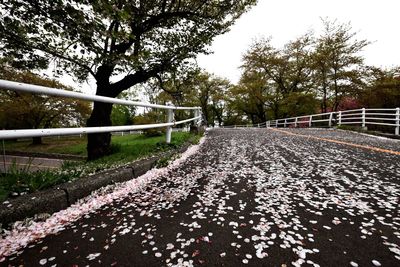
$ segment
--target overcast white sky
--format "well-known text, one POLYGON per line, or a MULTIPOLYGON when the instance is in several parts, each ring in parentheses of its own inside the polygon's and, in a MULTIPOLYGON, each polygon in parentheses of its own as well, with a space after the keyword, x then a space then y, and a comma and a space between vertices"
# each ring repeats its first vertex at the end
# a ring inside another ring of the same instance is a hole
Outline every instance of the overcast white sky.
POLYGON ((317 32, 321 29, 321 17, 327 17, 332 20, 337 19, 340 24, 350 22, 354 31, 358 32, 358 39, 365 39, 374 42, 364 49, 366 64, 382 67, 400 65, 400 36, 399 32, 400 22, 400 0, 259 0, 258 4, 240 18, 229 32, 216 38, 210 48, 215 53, 210 55, 199 55, 198 60, 199 65, 207 71, 228 79, 235 83, 239 80, 240 74, 241 56, 248 48, 254 38, 272 36, 274 46, 280 47, 311 29, 317 32))

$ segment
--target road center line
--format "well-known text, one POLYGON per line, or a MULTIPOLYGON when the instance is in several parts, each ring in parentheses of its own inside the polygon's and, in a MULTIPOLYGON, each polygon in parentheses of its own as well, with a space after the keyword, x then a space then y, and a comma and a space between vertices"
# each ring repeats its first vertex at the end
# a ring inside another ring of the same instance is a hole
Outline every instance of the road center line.
POLYGON ((294 133, 287 131, 278 129, 270 128, 269 129, 289 135, 304 137, 328 142, 340 144, 349 146, 354 147, 365 149, 378 152, 392 154, 396 155, 400 155, 400 152, 381 148, 364 145, 356 144, 342 141, 331 139, 319 137, 308 135, 294 133))

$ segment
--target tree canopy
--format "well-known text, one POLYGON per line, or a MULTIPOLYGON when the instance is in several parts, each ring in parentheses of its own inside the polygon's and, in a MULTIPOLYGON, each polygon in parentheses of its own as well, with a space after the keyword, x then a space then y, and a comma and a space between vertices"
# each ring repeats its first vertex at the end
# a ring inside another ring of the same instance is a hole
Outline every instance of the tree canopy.
POLYGON ((163 76, 163 85, 152 86, 151 95, 156 96, 153 100, 165 103, 170 101, 177 105, 197 105, 201 106, 208 125, 214 125, 216 120, 219 125, 252 124, 262 123, 269 119, 276 119, 338 110, 355 109, 363 107, 386 107, 391 108, 399 106, 399 87, 400 75, 398 67, 383 69, 365 65, 364 58, 360 52, 370 43, 366 40, 359 40, 350 25, 322 19, 323 31, 317 35, 310 31, 289 42, 282 47, 274 47, 271 38, 262 38, 254 41, 243 55, 241 70, 242 74, 238 83, 234 85, 223 79, 195 68, 185 69, 163 76))
POLYGON ((182 64, 185 59, 195 57, 198 53, 206 52, 206 45, 210 44, 212 38, 227 31, 229 26, 250 6, 257 1, 251 0, 234 1, 230 0, 212 1, 195 0, 179 1, 160 0, 156 1, 137 1, 120 0, 108 1, 56 0, 52 1, 42 0, 6 0, 1 2, 2 17, 0 21, 1 56, 9 60, 13 66, 20 68, 45 68, 51 58, 60 62, 61 69, 73 74, 80 79, 84 79, 90 74, 94 76, 98 83, 104 82, 112 86, 109 94, 114 96, 135 84, 182 64), (127 74, 120 79, 113 77, 114 82, 110 82, 110 77, 120 73, 127 74))
POLYGON ((242 74, 238 84, 230 87, 225 98, 226 102, 223 119, 225 124, 259 123, 268 120, 316 113, 359 108, 364 107, 399 107, 398 100, 400 75, 398 67, 382 69, 365 65, 362 50, 370 43, 366 40, 359 39, 349 23, 341 23, 335 20, 322 19, 323 31, 318 34, 308 32, 280 47, 274 46, 271 38, 261 38, 254 41, 243 55, 241 68, 242 74))
POLYGON ((240 82, 235 90, 243 96, 232 98, 233 106, 242 111, 254 123, 265 121, 265 117, 272 118, 280 118, 314 113, 318 111, 326 112, 330 110, 336 111, 340 105, 348 101, 350 97, 357 97, 362 89, 367 85, 366 76, 363 58, 360 53, 364 47, 368 45, 368 40, 358 40, 350 25, 324 19, 322 21, 324 31, 319 35, 309 32, 289 42, 283 48, 277 48, 272 45, 271 38, 256 40, 250 47, 243 56, 242 75, 240 82))

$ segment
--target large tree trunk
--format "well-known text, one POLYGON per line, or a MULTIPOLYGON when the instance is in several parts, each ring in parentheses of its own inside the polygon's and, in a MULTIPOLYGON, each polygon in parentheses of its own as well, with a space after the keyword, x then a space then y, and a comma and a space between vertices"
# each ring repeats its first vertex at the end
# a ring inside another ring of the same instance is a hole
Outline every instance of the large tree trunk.
MULTIPOLYGON (((155 68, 148 71, 139 71, 133 74, 129 74, 116 83, 110 84, 109 79, 115 66, 106 64, 99 67, 95 76, 97 83, 97 90, 96 95, 114 98, 118 96, 123 91, 136 84, 147 81, 151 77, 153 77, 162 70, 161 69, 155 68)), ((87 146, 88 160, 93 160, 102 157, 111 153, 111 134, 109 133, 104 133, 88 134, 88 142, 87 146)), ((87 127, 107 126, 111 126, 111 113, 113 105, 108 103, 94 102, 93 112, 87 122, 87 127)))
POLYGON ((264 108, 264 103, 259 103, 257 106, 257 116, 259 120, 258 123, 262 123, 266 121, 266 116, 264 108))
MULTIPOLYGON (((108 133, 100 133, 88 134, 87 152, 88 156, 88 160, 94 160, 102 157, 111 153, 111 133, 107 132, 108 133)), ((107 103, 98 102, 94 102, 93 110, 90 117, 87 122, 87 127, 111 126, 111 116, 112 108, 113 104, 107 103)), ((98 95, 110 97, 116 97, 117 93, 112 91, 107 78, 101 81, 99 79, 97 82, 97 90, 96 94, 98 95)), ((105 77, 108 75, 104 75, 105 77)))
MULTIPOLYGON (((108 133, 100 133, 88 134, 87 152, 89 161, 92 160, 97 159, 106 155, 110 154, 111 150, 111 135, 108 131, 108 133)), ((87 122, 87 127, 106 126, 111 126, 111 118, 112 104, 106 103, 94 102, 93 110, 91 115, 87 122)))

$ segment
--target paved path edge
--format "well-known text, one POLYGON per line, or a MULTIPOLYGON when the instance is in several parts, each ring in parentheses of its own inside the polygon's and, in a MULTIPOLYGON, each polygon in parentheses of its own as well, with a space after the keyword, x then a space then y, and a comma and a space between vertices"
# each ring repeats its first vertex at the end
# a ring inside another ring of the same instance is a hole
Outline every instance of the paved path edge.
POLYGON ((0 227, 6 227, 13 223, 38 214, 50 214, 66 208, 80 199, 89 195, 94 191, 102 187, 120 182, 127 181, 140 176, 156 166, 157 162, 161 159, 170 157, 182 153, 188 149, 191 143, 188 143, 180 148, 158 154, 154 156, 136 161, 116 169, 108 170, 76 180, 76 181, 64 183, 45 190, 40 191, 25 195, 12 199, 0 203, 0 227))

